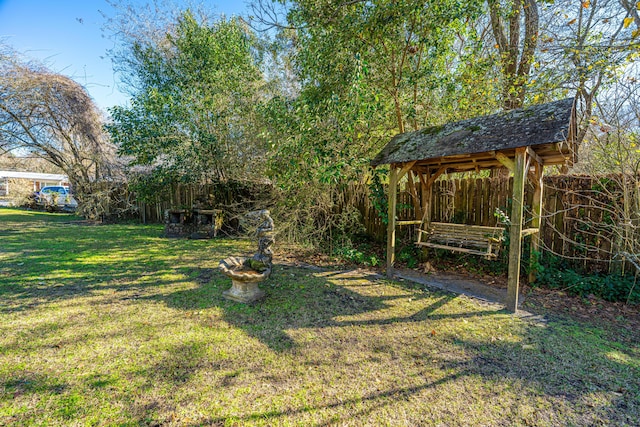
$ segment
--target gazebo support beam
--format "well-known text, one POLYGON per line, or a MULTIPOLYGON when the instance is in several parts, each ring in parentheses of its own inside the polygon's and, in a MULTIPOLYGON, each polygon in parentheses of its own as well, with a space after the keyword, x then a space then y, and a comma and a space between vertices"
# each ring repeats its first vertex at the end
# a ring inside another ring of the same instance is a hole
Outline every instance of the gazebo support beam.
POLYGON ((530 147, 527 147, 527 155, 536 163, 540 165, 544 165, 542 164, 544 163, 540 156, 530 147))
POLYGON ((416 162, 414 160, 403 165, 401 169, 400 169, 398 164, 391 164, 389 176, 388 211, 387 238, 387 252, 386 273, 389 278, 391 278, 393 274, 393 267, 395 260, 396 215, 397 195, 398 183, 405 174, 409 172, 416 162))
POLYGON ((523 147, 516 149, 514 165, 513 191, 510 233, 509 252, 508 279, 507 298, 506 302, 507 310, 513 313, 517 312, 519 291, 519 279, 522 242, 522 227, 524 198, 525 178, 527 173, 526 168, 526 148, 523 147))
POLYGON ((500 163, 508 169, 511 173, 515 173, 515 166, 516 168, 515 162, 508 157, 504 154, 499 152, 496 152, 494 156, 500 163))

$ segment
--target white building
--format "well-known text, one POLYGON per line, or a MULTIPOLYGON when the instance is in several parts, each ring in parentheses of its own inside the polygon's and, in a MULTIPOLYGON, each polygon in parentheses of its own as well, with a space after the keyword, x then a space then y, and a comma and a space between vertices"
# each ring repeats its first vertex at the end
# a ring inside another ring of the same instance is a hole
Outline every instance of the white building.
POLYGON ((67 176, 62 174, 53 174, 28 172, 6 171, 0 170, 0 196, 8 196, 11 194, 10 181, 17 180, 29 181, 33 186, 33 191, 39 191, 42 187, 50 185, 63 185, 67 186, 69 185, 67 176))

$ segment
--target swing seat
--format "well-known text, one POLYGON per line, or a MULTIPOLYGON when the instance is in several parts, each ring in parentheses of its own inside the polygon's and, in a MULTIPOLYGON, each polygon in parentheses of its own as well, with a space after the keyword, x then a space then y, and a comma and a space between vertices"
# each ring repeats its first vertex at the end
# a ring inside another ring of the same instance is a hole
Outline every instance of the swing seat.
POLYGON ((497 259, 498 254, 504 240, 504 227, 496 227, 430 222, 426 230, 419 229, 418 240, 415 245, 458 252, 482 256, 487 259, 492 260, 497 259))

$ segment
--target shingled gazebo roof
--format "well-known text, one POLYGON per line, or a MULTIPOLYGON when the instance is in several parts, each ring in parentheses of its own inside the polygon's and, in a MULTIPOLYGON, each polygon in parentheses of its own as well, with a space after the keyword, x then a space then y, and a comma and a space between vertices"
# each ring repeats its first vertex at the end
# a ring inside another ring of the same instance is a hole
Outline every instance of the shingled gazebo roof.
POLYGON ((574 97, 563 100, 481 117, 474 118, 396 135, 371 162, 372 167, 383 164, 399 164, 416 161, 415 168, 428 167, 445 167, 451 172, 495 168, 503 166, 496 158, 497 153, 510 157, 514 157, 515 149, 521 147, 530 147, 545 165, 570 163, 574 160, 573 139, 576 133, 575 106, 574 97))

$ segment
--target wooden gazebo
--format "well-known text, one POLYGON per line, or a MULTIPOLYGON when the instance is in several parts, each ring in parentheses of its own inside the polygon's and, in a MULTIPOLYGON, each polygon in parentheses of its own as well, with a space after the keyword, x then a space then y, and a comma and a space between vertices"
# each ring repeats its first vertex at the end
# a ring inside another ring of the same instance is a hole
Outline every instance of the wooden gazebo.
POLYGON ((531 235, 532 253, 538 250, 540 243, 540 233, 544 167, 551 165, 570 165, 575 159, 576 112, 574 98, 461 121, 396 135, 371 162, 372 166, 390 164, 388 205, 389 209, 387 235, 387 275, 392 276, 395 257, 396 205, 398 181, 407 175, 410 185, 419 181, 422 185, 424 205, 420 208, 424 214, 422 221, 429 222, 432 202, 432 186, 435 180, 444 173, 477 171, 505 167, 513 176, 513 191, 510 233, 507 309, 515 313, 518 305, 519 277, 522 242, 524 235, 531 235), (523 231, 523 214, 525 179, 530 180, 534 187, 531 228, 523 231))

